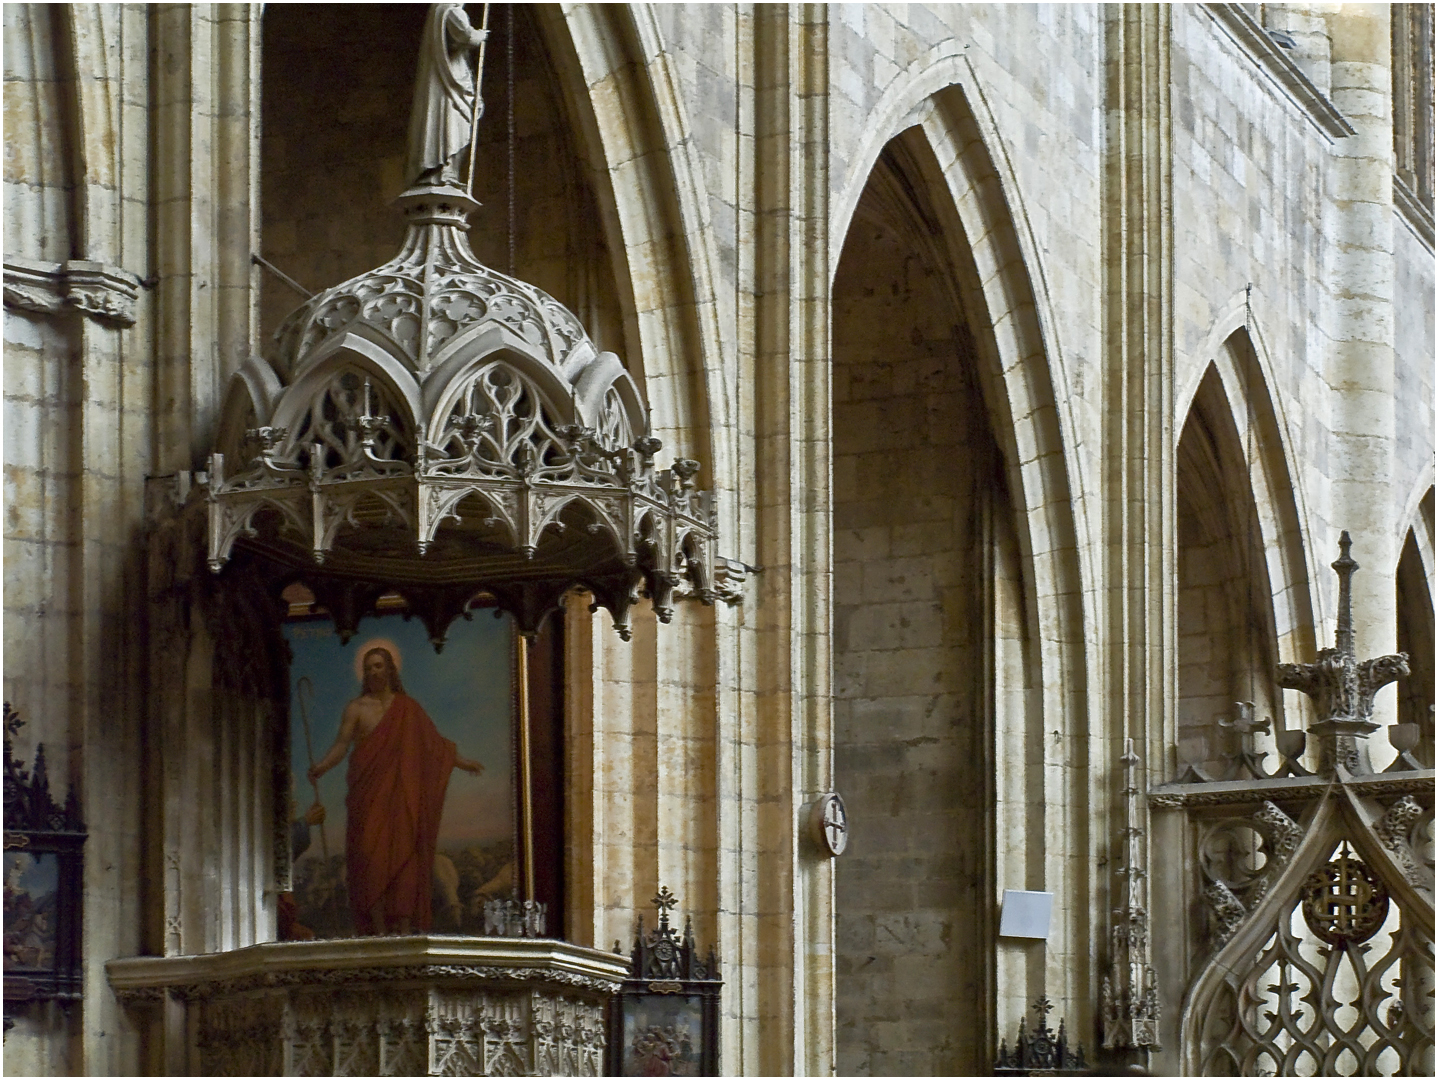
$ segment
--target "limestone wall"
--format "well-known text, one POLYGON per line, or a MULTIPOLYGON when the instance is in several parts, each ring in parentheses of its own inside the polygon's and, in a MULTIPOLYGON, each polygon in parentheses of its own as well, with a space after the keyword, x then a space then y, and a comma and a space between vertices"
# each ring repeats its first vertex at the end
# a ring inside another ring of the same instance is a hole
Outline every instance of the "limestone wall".
MULTIPOLYGON (((131 327, 151 325, 152 301, 139 283, 150 267, 146 228, 147 44, 144 14, 133 7, 68 5, 5 9, 5 443, 5 528, 4 695, 26 723, 14 749, 28 767, 38 742, 44 742, 53 792, 61 801, 73 789, 91 832, 86 848, 83 935, 87 957, 137 952, 144 932, 139 860, 145 747, 140 684, 143 619, 143 482, 154 466, 151 419, 153 352, 131 327)), ((97 966, 86 966, 84 1009, 43 1006, 5 1037, 6 1068, 17 1073, 120 1072, 132 1069, 138 1047, 97 966)))
POLYGON ((1407 222, 1400 222, 1394 228, 1396 277, 1395 288, 1395 476, 1394 480, 1395 528, 1406 532, 1418 512, 1418 503, 1434 486, 1434 355, 1438 355, 1431 299, 1435 287, 1433 250, 1407 222))
MULTIPOLYGON (((627 646, 576 598, 567 617, 570 939, 610 948, 662 881, 673 889, 725 962, 724 1069, 738 1073, 981 1067, 1040 992, 1091 1048, 1118 867, 1118 748, 1134 737, 1151 784, 1176 772, 1183 657, 1214 629, 1180 611, 1180 437, 1202 379, 1218 380, 1251 472, 1277 658, 1302 661, 1332 638, 1337 530, 1354 531, 1361 653, 1393 646, 1397 555, 1434 478, 1432 244, 1393 198, 1386 12, 1307 5, 1263 16, 1302 38, 1290 58, 1241 5, 912 5, 542 5, 518 10, 514 76, 514 270, 558 296, 640 377, 665 454, 697 457, 720 500, 721 553, 759 567, 737 608, 683 606, 670 627, 639 615, 627 646), (907 235, 864 249, 861 199, 887 146, 912 149, 907 235), (1053 891, 1055 923, 1046 944, 996 940, 997 903, 1004 887, 1053 891), (854 849, 835 866, 802 836, 807 805, 835 786, 852 801, 854 849), (913 278, 903 247, 922 248, 935 281, 913 278)), ((203 466, 225 380, 298 299, 249 262, 255 250, 316 290, 391 256, 419 7, 5 6, 5 695, 29 722, 18 749, 45 740, 57 780, 81 786, 87 819, 87 999, 75 1013, 27 1012, 5 1041, 10 1071, 126 1072, 163 1067, 184 1017, 170 1009, 142 1036, 106 986, 100 964, 115 955, 238 946, 273 934, 262 781, 215 807, 204 793, 245 783, 255 730, 215 732, 207 630, 162 572, 146 573, 146 501, 163 510, 171 475, 203 466), (112 311, 63 299, 69 259, 123 270, 112 311), (41 296, 15 293, 12 258, 55 267, 41 296)), ((500 5, 481 146, 475 251, 504 270, 510 262, 509 67, 500 5)), ((1190 958, 1185 939, 1164 946, 1167 1054, 1190 958)), ((1182 912, 1183 868, 1152 872, 1182 912)))
POLYGON ((835 778, 853 821, 849 846, 836 871, 837 1068, 841 1074, 928 1074, 978 1072, 986 1063, 981 1017, 987 1012, 988 889, 992 851, 990 752, 991 650, 988 645, 992 518, 1010 514, 997 448, 988 430, 972 332, 952 304, 951 282, 918 240, 925 206, 906 205, 897 192, 903 175, 887 162, 865 191, 834 284, 835 778), (958 1015, 972 1016, 973 1024, 955 1025, 958 1015))

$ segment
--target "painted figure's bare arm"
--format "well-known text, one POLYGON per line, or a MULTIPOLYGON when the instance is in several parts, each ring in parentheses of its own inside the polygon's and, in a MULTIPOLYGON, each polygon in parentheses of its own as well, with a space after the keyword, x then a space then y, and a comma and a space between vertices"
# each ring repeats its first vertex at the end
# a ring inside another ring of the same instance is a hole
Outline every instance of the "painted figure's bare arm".
POLYGON ((455 767, 468 772, 478 775, 485 768, 482 764, 474 760, 466 758, 457 754, 456 756, 455 767))
POLYGON ((334 744, 320 761, 312 765, 308 771, 308 777, 312 783, 344 759, 355 737, 358 725, 359 711, 355 702, 351 701, 342 715, 341 725, 334 744))

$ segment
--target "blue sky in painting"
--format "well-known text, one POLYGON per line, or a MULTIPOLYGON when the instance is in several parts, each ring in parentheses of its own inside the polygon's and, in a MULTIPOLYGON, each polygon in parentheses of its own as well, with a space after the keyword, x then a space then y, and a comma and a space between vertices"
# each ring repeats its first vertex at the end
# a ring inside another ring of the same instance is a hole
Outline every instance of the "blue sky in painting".
POLYGON ((20 891, 38 900, 56 891, 58 883, 58 858, 53 854, 42 853, 38 855, 26 852, 6 852, 4 859, 4 875, 7 882, 14 880, 20 891))

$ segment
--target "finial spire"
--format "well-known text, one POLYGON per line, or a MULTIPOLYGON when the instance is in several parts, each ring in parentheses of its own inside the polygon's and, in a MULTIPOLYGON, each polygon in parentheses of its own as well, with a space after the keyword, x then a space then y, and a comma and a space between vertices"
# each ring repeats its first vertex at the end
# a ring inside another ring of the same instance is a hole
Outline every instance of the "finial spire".
POLYGON ((1331 564, 1339 576, 1340 588, 1336 648, 1320 650, 1313 664, 1279 664, 1276 671, 1278 686, 1306 693, 1313 701, 1318 720, 1309 730, 1320 738, 1320 773, 1331 773, 1340 764, 1351 774, 1366 771, 1364 756, 1360 754, 1358 741, 1380 726, 1372 721, 1374 695, 1378 689, 1409 673, 1407 654, 1399 653, 1357 661, 1351 607, 1351 577, 1360 566, 1350 557, 1351 539, 1345 530, 1340 537, 1340 557, 1331 564))
POLYGON ((1331 564, 1339 577, 1339 594, 1336 645, 1338 652, 1343 656, 1356 657, 1351 608, 1351 576, 1361 566, 1350 556, 1351 538, 1345 529, 1339 539, 1340 557, 1331 564))
POLYGON ((661 929, 668 928, 668 911, 677 904, 677 900, 666 886, 662 886, 652 901, 659 912, 659 922, 661 929))

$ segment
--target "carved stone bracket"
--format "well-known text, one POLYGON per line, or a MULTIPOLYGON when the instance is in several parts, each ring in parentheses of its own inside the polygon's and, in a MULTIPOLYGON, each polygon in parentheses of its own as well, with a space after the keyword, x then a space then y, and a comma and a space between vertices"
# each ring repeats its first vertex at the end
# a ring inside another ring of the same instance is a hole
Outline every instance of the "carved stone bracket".
MULTIPOLYGON (((753 566, 738 560, 715 554, 712 586, 714 599, 733 607, 743 600, 745 585, 763 571, 762 567, 753 566)), ((698 591, 686 581, 680 583, 674 592, 675 599, 686 600, 702 599, 698 591)))
POLYGON ((52 315, 80 313, 101 321, 127 327, 136 323, 135 311, 141 280, 131 272, 104 263, 86 260, 70 260, 63 263, 46 262, 8 255, 4 261, 4 302, 8 307, 52 315))

